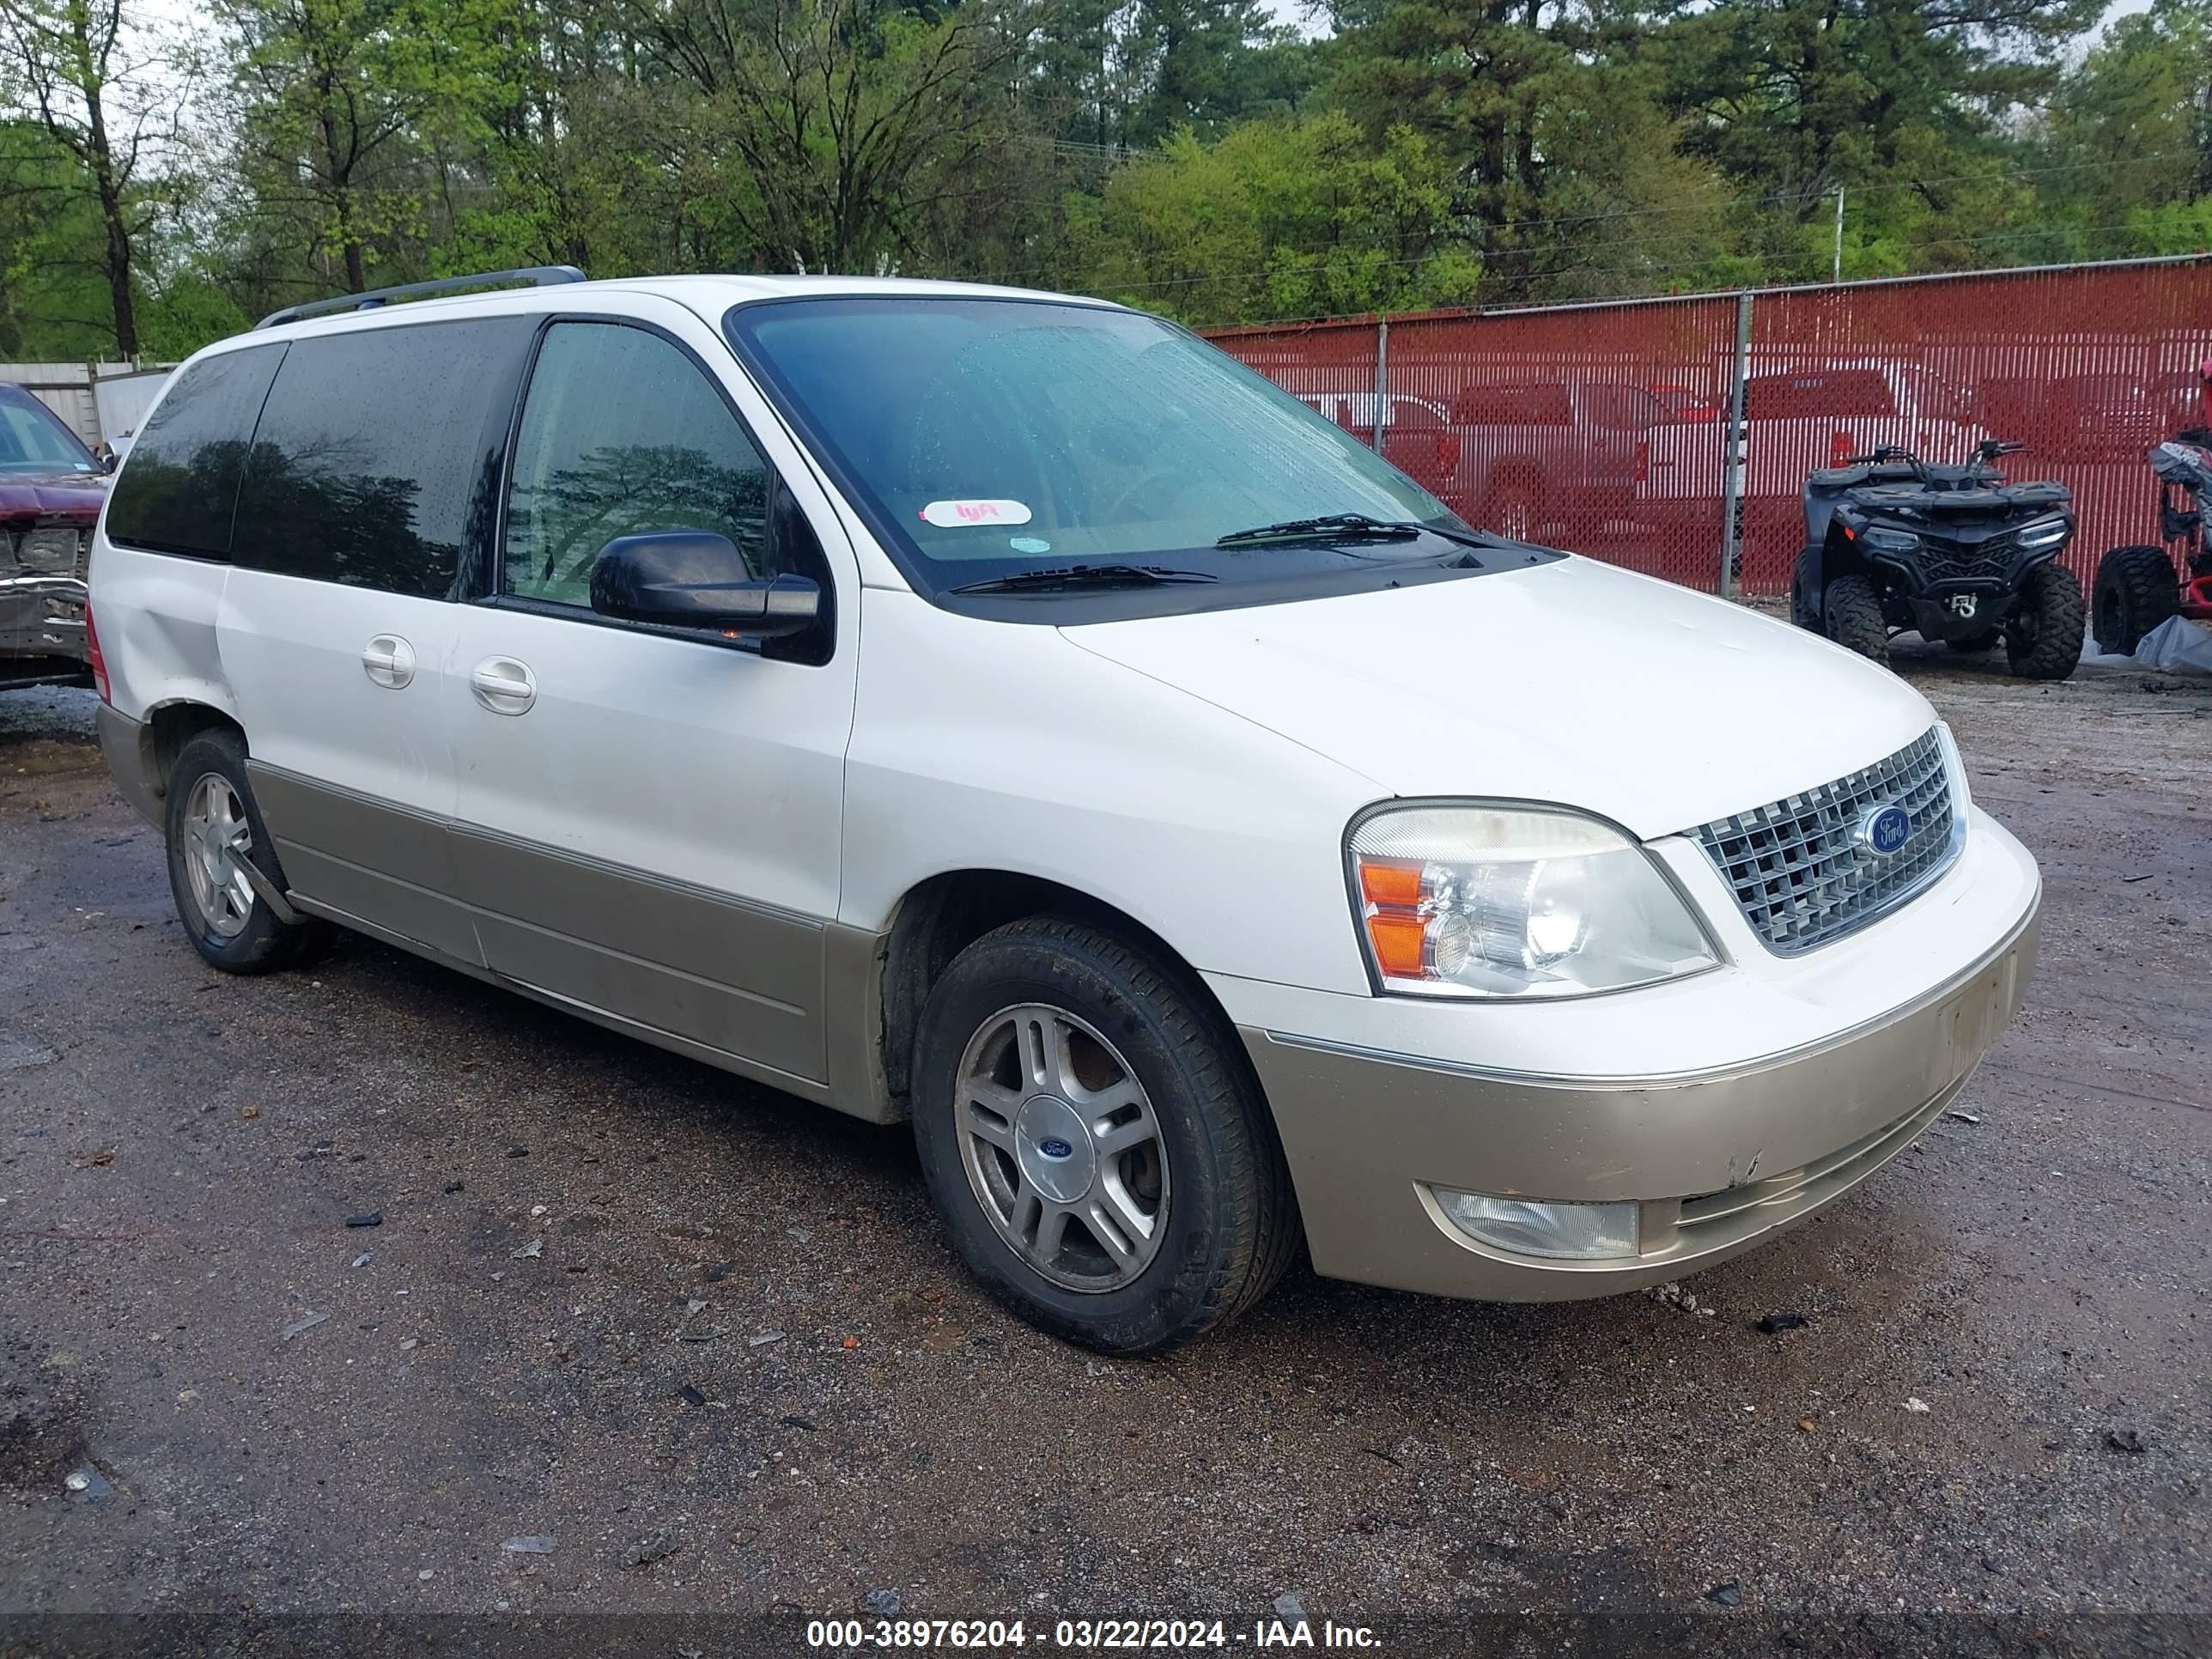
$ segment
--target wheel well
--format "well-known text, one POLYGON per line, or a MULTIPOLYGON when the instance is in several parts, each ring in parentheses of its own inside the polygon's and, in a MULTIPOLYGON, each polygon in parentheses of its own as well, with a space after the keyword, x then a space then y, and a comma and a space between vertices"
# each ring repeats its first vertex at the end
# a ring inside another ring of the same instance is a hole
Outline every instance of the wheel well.
POLYGON ((160 706, 151 712, 140 738, 141 759, 149 793, 157 799, 166 797, 168 778, 183 748, 199 732, 211 729, 229 729, 244 739, 244 730, 228 714, 209 705, 181 701, 160 706))
POLYGON ((1218 1028, 1230 1063, 1249 1067, 1228 1016, 1199 974, 1164 939, 1126 912, 1065 884, 1031 876, 996 870, 965 870, 933 876, 908 893, 899 905, 890 930, 883 966, 882 1055, 885 1085, 902 1109, 910 1095, 910 1073, 921 1011, 935 982, 955 957, 973 941, 1006 924, 1034 916, 1052 916, 1085 922, 1143 950, 1218 1028))
POLYGON ((1838 577, 1849 575, 1872 575, 1872 567, 1861 555, 1852 541, 1845 537, 1841 526, 1832 522, 1821 545, 1821 584, 1823 587, 1838 577))

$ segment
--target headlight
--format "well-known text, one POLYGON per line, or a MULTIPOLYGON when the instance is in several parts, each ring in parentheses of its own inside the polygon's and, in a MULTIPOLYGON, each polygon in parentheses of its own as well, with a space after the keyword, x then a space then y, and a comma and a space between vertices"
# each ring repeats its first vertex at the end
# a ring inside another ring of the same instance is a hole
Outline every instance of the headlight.
POLYGON ((2031 523, 2015 532, 2015 544, 2023 550, 2039 550, 2064 539, 2072 531, 2072 524, 2063 515, 2054 515, 2031 523))
POLYGON ((1565 810, 1467 805, 1389 808, 1358 823, 1349 842, 1352 874, 1364 942, 1376 982, 1388 992, 1459 997, 1557 997, 1631 988, 1716 966, 1717 953, 1689 908, 1640 847, 1608 824, 1565 810))
POLYGON ((1971 798, 1966 772, 1954 735, 1948 725, 1939 720, 1935 727, 1945 769, 1952 809, 1952 844, 1954 853, 1966 837, 1971 798))
POLYGON ((1865 541, 1869 547, 1881 551, 1897 553, 1910 553, 1920 546, 1920 538, 1915 533, 1884 528, 1873 528, 1865 532, 1865 541))

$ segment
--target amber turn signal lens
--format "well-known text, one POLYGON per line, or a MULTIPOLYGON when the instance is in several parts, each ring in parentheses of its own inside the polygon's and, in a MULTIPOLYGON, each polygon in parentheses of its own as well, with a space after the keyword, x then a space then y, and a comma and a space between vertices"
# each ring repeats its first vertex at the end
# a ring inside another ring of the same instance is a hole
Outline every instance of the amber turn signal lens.
POLYGON ((1378 967, 1386 976, 1395 978, 1419 978, 1423 974, 1427 920, 1419 915, 1375 913, 1366 920, 1378 967))
POLYGON ((1412 909, 1419 904, 1422 896, 1423 866, 1417 863, 1397 863, 1362 860, 1359 864, 1359 877, 1363 896, 1370 904, 1412 909))

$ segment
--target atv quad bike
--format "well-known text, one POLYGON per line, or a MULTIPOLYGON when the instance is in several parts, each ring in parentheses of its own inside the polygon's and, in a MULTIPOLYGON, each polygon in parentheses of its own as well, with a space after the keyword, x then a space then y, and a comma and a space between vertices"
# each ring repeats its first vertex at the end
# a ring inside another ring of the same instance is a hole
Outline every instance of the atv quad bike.
POLYGON ((1928 465, 1901 448, 1888 447, 1809 474, 1803 491, 1808 540, 1796 562, 1791 592, 1791 620, 1876 661, 1887 663, 1892 635, 1911 631, 1962 653, 1985 652, 2002 639, 2012 673, 2025 678, 2062 681, 2075 669, 2082 649, 2084 603, 2079 579, 2057 562, 2075 532, 2071 492, 2055 482, 2008 484, 1991 463, 2023 445, 1988 440, 1962 467, 1928 465))
POLYGON ((2148 457, 2160 489, 2160 534, 2166 546, 2142 544, 2112 549, 2100 560, 2094 584, 2094 631, 2102 651, 2131 656, 2144 635, 2173 615, 2212 622, 2212 541, 2205 523, 2208 503, 2212 503, 2212 359, 2203 364, 2204 426, 2183 431, 2176 441, 2157 445, 2148 457))

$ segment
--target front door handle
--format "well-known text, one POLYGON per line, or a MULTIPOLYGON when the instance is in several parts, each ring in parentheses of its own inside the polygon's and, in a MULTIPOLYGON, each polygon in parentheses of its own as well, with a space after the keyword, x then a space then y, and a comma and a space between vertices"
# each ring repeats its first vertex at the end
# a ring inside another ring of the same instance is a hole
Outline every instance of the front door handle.
POLYGON ((494 656, 481 661, 471 672, 470 685, 480 705, 496 714, 518 715, 526 713, 535 702, 535 678, 528 665, 511 657, 494 656))
POLYGON ((360 657, 365 673, 374 684, 388 689, 404 689, 412 680, 416 665, 415 652, 409 641, 396 635, 382 634, 371 639, 360 657))

